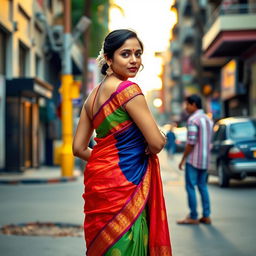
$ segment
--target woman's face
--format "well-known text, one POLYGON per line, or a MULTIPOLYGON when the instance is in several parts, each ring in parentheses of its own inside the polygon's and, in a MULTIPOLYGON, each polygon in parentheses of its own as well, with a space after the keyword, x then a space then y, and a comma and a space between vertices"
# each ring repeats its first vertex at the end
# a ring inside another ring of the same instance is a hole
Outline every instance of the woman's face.
POLYGON ((139 42, 136 38, 130 38, 129 40, 128 38, 120 48, 116 50, 113 56, 113 59, 108 60, 115 76, 122 80, 126 80, 131 77, 135 77, 141 65, 142 61, 141 62, 142 49, 139 42))

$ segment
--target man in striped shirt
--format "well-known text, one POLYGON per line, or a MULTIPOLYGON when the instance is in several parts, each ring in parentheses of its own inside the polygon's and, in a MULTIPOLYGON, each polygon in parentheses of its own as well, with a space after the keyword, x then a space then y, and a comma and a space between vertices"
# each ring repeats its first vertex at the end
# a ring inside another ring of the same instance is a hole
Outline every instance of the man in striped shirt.
POLYGON ((185 163, 185 177, 186 189, 188 197, 188 203, 190 210, 190 214, 185 219, 177 221, 178 224, 197 224, 202 223, 207 224, 211 224, 210 213, 210 203, 207 182, 207 170, 209 161, 212 130, 213 123, 205 113, 202 108, 201 98, 196 95, 192 95, 186 98, 186 110, 190 115, 187 122, 187 143, 181 161, 179 165, 179 169, 182 170, 185 163), (203 212, 202 216, 198 221, 197 204, 195 186, 197 186, 201 196, 203 212))

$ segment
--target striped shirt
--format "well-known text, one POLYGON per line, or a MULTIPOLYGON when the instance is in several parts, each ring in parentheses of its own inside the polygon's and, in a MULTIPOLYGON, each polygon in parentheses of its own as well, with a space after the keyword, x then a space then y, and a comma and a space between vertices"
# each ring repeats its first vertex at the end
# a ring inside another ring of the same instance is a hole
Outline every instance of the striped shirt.
POLYGON ((210 150, 213 123, 210 119, 204 112, 201 108, 192 114, 189 118, 187 122, 187 144, 194 145, 192 152, 188 156, 186 162, 199 169, 207 169, 209 164, 210 150))

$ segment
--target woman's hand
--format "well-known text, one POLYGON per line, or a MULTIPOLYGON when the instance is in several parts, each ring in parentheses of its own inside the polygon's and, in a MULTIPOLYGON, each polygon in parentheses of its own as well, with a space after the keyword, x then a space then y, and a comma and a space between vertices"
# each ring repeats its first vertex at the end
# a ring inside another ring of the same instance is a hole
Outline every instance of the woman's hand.
POLYGON ((147 146, 145 150, 145 154, 147 155, 151 154, 151 153, 148 146, 147 146))
POLYGON ((142 95, 138 95, 128 102, 125 107, 127 111, 133 120, 141 131, 148 145, 148 149, 145 151, 148 153, 156 154, 160 152, 162 150, 166 143, 166 138, 165 136, 159 129, 149 109, 144 96, 142 95))

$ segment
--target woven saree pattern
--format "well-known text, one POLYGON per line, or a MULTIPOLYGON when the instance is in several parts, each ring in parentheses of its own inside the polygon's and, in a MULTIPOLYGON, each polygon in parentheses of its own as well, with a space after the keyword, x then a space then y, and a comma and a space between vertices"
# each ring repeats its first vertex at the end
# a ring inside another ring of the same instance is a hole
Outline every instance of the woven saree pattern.
MULTIPOLYGON (((143 94, 138 85, 129 81, 124 81, 119 85, 117 89, 100 108, 93 118, 93 124, 97 134, 95 140, 97 143, 94 147, 91 156, 88 160, 84 174, 84 183, 85 187, 83 197, 85 201, 84 209, 85 215, 84 227, 87 250, 86 254, 89 256, 100 256, 106 254, 120 253, 120 250, 114 244, 122 247, 125 234, 128 238, 129 233, 136 224, 136 230, 140 230, 140 223, 144 223, 148 233, 143 236, 138 236, 139 244, 146 249, 140 248, 140 252, 144 252, 142 256, 148 251, 152 255, 171 255, 171 248, 165 207, 162 189, 159 165, 158 159, 156 155, 146 155, 145 152, 147 145, 144 137, 125 109, 126 104, 134 98, 143 94), (143 218, 148 221, 139 222, 143 218)), ((134 243, 128 244, 129 251, 137 252, 133 247, 134 243)))

